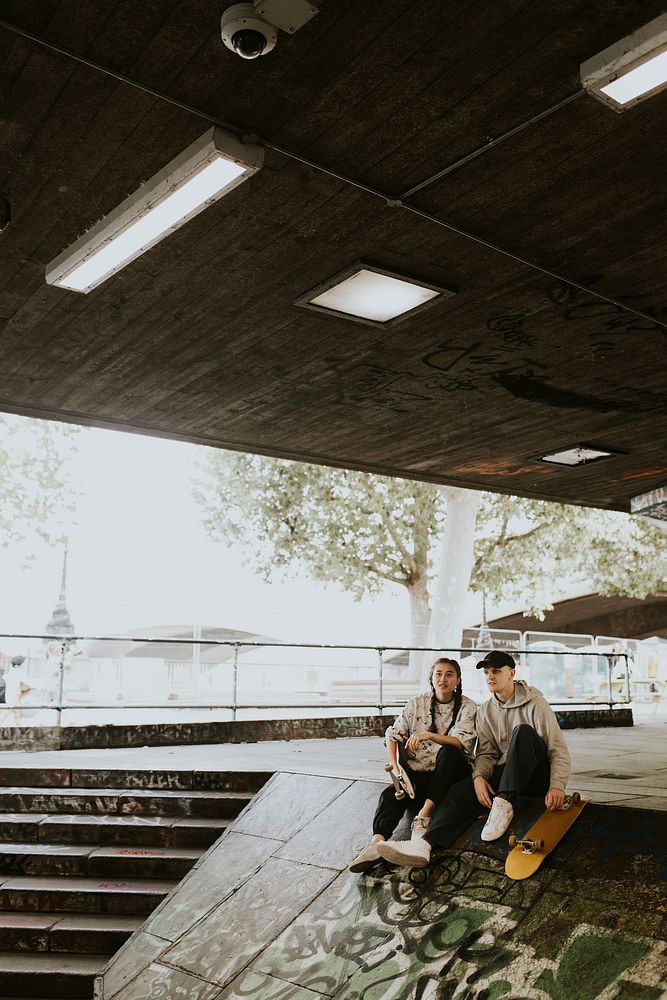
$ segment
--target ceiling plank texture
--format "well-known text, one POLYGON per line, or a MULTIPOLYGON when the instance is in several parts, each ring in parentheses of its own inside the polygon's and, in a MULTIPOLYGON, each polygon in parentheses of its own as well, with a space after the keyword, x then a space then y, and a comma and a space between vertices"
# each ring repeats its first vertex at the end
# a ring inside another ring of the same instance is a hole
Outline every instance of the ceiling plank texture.
POLYGON ((218 8, 207 0, 0 0, 0 40, 4 57, 0 81, 0 192, 11 202, 12 222, 0 235, 0 410, 160 435, 212 445, 559 501, 628 510, 631 497, 667 484, 665 344, 667 334, 666 235, 667 91, 620 115, 579 91, 579 64, 663 12, 661 3, 566 0, 494 3, 321 0, 317 16, 267 56, 248 63, 221 46, 218 8), (209 121, 223 123, 266 144, 265 168, 85 297, 44 284, 45 265, 208 128, 209 121), (297 308, 294 300, 359 259, 457 290, 455 295, 385 330, 297 308), (539 456, 579 443, 610 449, 614 457, 574 469, 546 465, 539 456), (102 67, 133 80, 139 87, 102 72, 102 67))

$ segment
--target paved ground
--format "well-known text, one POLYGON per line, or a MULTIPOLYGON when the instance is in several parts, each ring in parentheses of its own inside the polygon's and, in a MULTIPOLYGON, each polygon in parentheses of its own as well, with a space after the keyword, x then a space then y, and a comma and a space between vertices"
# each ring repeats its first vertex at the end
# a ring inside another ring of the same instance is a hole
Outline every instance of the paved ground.
MULTIPOLYGON (((667 814, 667 715, 637 711, 635 727, 566 731, 574 765, 570 788, 592 799, 571 831, 530 880, 513 882, 505 876, 506 839, 486 845, 479 838, 483 816, 448 850, 435 852, 428 869, 397 869, 381 864, 364 876, 352 876, 345 868, 368 835, 386 755, 381 738, 306 740, 236 744, 40 752, 3 751, 0 762, 4 769, 25 769, 26 784, 35 768, 114 771, 278 771, 229 830, 112 960, 96 995, 113 1000, 144 1000, 148 996, 187 996, 189 1000, 506 1000, 519 997, 561 1000, 667 1000, 667 814)), ((534 818, 521 810, 536 807, 526 799, 515 815, 513 831, 521 836, 534 818)))
MULTIPOLYGON (((384 781, 382 766, 386 758, 381 738, 358 738, 351 739, 305 740, 238 744, 136 748, 123 750, 87 750, 39 752, 6 751, 1 754, 2 767, 138 769, 147 770, 278 770, 290 772, 384 781)), ((651 708, 635 711, 635 727, 566 731, 566 738, 573 758, 573 772, 569 787, 597 803, 667 811, 667 714, 652 714, 651 708)))
MULTIPOLYGON (((434 852, 428 868, 406 869, 380 863, 363 876, 345 870, 368 834, 377 799, 377 782, 279 772, 268 782, 237 820, 116 955, 97 984, 100 1000, 145 1000, 149 997, 185 997, 189 1000, 577 1000, 667 1000, 667 817, 663 813, 589 804, 564 839, 531 878, 515 882, 505 875, 506 838, 487 845, 480 840, 482 817, 448 850, 434 852)), ((535 803, 524 799, 513 821, 512 830, 521 836, 533 820, 535 803)))

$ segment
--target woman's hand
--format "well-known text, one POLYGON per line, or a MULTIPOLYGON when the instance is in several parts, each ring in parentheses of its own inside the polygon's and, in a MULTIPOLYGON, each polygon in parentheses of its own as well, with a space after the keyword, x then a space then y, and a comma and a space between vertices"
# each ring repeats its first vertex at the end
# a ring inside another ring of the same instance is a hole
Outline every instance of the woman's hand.
POLYGON ((410 736, 405 745, 406 749, 414 753, 418 750, 419 744, 423 741, 429 740, 433 734, 429 732, 419 732, 421 733, 416 733, 410 736))
POLYGON ((495 791, 489 782, 481 776, 479 775, 475 777, 474 782, 475 793, 479 803, 489 809, 492 807, 492 797, 496 795, 495 791))
POLYGON ((561 808, 565 799, 565 794, 562 790, 555 788, 550 788, 545 798, 545 803, 548 810, 553 811, 561 808))

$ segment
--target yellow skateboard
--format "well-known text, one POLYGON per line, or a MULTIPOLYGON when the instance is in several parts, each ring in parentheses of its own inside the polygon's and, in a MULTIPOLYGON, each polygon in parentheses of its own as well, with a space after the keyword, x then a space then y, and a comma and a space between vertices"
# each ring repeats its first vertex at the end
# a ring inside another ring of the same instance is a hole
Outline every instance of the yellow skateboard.
POLYGON ((553 811, 546 810, 529 829, 521 839, 512 834, 508 839, 512 849, 506 859, 505 869, 507 876, 515 880, 521 880, 529 877, 535 873, 549 853, 554 849, 576 820, 589 800, 582 800, 578 792, 567 796, 562 807, 553 811))

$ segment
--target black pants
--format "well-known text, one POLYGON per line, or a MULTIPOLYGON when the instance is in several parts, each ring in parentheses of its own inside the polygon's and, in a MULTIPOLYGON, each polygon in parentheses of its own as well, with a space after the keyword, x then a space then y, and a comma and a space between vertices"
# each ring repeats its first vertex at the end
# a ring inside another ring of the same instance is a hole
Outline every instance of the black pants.
POLYGON ((437 755, 434 770, 425 772, 411 770, 402 746, 398 745, 399 761, 413 783, 415 790, 415 799, 406 798, 400 800, 396 798, 393 784, 388 785, 381 794, 373 823, 373 834, 381 834, 386 840, 390 837, 406 810, 413 815, 420 811, 426 800, 430 799, 436 803, 440 803, 453 786, 471 773, 471 766, 464 753, 458 748, 452 745, 442 746, 437 755))
MULTIPOLYGON (((513 729, 505 764, 496 766, 489 780, 494 791, 514 802, 519 795, 543 796, 549 790, 550 766, 545 743, 530 725, 522 724, 513 729)), ((453 786, 448 794, 434 811, 426 838, 433 845, 447 847, 463 833, 484 808, 477 799, 472 778, 467 778, 453 786)))

